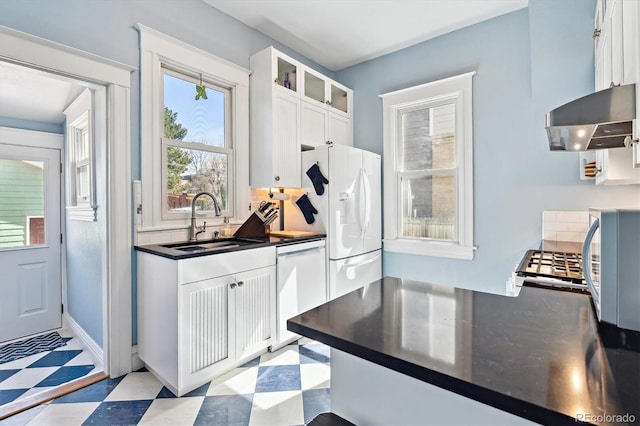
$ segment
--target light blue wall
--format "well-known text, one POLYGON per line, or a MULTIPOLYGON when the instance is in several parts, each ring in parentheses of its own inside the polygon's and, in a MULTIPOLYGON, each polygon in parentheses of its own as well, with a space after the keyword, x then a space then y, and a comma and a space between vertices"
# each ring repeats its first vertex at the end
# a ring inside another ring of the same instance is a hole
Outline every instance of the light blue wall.
POLYGON ((63 123, 51 123, 29 120, 18 119, 9 117, 4 117, 0 116, 0 127, 5 127, 37 131, 60 134, 64 134, 63 123))
MULTIPOLYGON (((139 68, 139 44, 138 33, 134 27, 136 23, 140 23, 186 42, 242 66, 249 68, 249 56, 271 45, 327 75, 334 76, 332 72, 199 0, 68 0, 62 1, 40 0, 1 0, 0 5, 0 24, 86 51, 139 68)), ((99 345, 102 341, 100 282, 102 252, 99 248, 105 236, 95 224, 80 224, 76 221, 69 237, 69 279, 71 283, 68 296, 70 313, 99 345)), ((131 129, 132 179, 140 178, 139 96, 139 72, 132 72, 131 89, 131 129)), ((133 344, 137 342, 136 326, 135 255, 131 252, 134 263, 133 308, 133 344)))
POLYGON ((391 253, 384 253, 384 274, 504 294, 506 280, 526 249, 538 247, 541 236, 542 211, 547 210, 583 210, 596 205, 640 204, 639 187, 595 187, 593 183, 578 180, 578 154, 549 152, 544 127, 544 113, 569 100, 594 90, 592 35, 595 0, 530 0, 529 8, 498 17, 376 59, 336 72, 336 79, 354 89, 354 133, 356 146, 382 154, 382 111, 380 94, 475 70, 473 93, 474 121, 474 211, 475 243, 478 247, 474 261, 465 261, 391 253))

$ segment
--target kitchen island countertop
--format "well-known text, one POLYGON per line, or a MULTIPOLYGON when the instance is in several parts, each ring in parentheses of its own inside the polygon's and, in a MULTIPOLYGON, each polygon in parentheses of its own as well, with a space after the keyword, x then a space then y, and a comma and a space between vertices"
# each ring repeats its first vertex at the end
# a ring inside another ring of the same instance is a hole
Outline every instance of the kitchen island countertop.
POLYGON ((640 357, 637 333, 601 326, 593 314, 590 295, 524 286, 517 298, 386 277, 288 320, 288 330, 324 343, 338 350, 525 419, 544 424, 575 424, 577 419, 591 423, 616 423, 615 415, 631 415, 640 421, 640 357))

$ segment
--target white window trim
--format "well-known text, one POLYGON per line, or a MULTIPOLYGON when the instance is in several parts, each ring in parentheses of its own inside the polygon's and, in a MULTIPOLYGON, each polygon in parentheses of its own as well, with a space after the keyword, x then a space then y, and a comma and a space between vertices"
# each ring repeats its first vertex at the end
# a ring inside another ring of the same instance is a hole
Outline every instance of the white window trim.
POLYGON ((66 126, 67 150, 67 188, 66 215, 70 220, 89 221, 97 221, 97 205, 95 193, 95 166, 94 149, 92 91, 87 88, 64 110, 67 122, 66 126), (76 179, 76 172, 78 163, 76 160, 75 149, 76 143, 74 134, 79 130, 87 129, 89 132, 88 157, 86 161, 88 166, 89 182, 88 181, 89 192, 88 201, 82 202, 77 200, 76 191, 77 182, 76 179))
MULTIPOLYGON (((221 85, 232 88, 232 104, 233 110, 231 127, 233 154, 233 168, 235 172, 229 189, 234 195, 233 207, 235 219, 243 220, 249 200, 249 121, 249 70, 162 33, 140 24, 136 24, 140 37, 141 61, 141 123, 141 196, 142 212, 141 225, 137 231, 184 228, 189 226, 189 213, 177 220, 163 219, 164 202, 162 196, 165 183, 162 178, 161 164, 163 156, 162 151, 161 134, 163 114, 162 96, 158 89, 162 87, 162 72, 161 68, 163 64, 172 69, 189 71, 198 75, 202 72, 204 78, 221 85)), ((223 222, 219 218, 216 222, 223 222)))
POLYGON ((464 74, 380 95, 383 102, 384 183, 384 251, 469 260, 473 259, 476 248, 473 244, 473 136, 472 113, 472 78, 476 72, 470 72, 464 74), (398 200, 399 178, 396 169, 398 156, 397 147, 398 128, 397 123, 398 111, 424 102, 453 96, 457 97, 456 131, 456 150, 458 170, 458 192, 456 216, 458 243, 411 238, 403 238, 398 235, 398 222, 401 215, 399 210, 401 204, 398 200))

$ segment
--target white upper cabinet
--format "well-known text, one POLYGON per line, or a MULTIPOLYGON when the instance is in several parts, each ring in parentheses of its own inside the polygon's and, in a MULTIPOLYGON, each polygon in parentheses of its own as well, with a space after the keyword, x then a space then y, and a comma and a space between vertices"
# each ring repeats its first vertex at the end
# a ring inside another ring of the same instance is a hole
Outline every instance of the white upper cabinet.
POLYGON ((303 148, 313 147, 326 144, 332 144, 353 145, 353 134, 351 116, 353 104, 353 91, 350 89, 303 65, 302 74, 301 136, 303 148))
POLYGON ((250 66, 252 71, 250 83, 250 185, 255 188, 278 187, 300 187, 300 151, 324 144, 336 144, 353 145, 352 113, 353 105, 353 91, 271 47, 250 56, 250 66))
POLYGON ((250 64, 252 72, 250 79, 250 186, 256 188, 283 187, 300 187, 300 98, 299 93, 300 85, 300 63, 270 47, 250 57, 250 64))
POLYGON ((304 99, 301 104, 301 143, 304 149, 321 145, 330 144, 336 144, 352 146, 353 142, 352 120, 344 115, 333 111, 319 103, 306 101, 304 99))
MULTIPOLYGON (((640 115, 640 36, 638 27, 640 23, 640 6, 638 0, 598 0, 594 20, 595 88, 597 92, 615 85, 636 83, 637 118, 640 115)), ((618 185, 623 184, 640 184, 640 148, 636 142, 633 149, 624 148, 596 151, 595 158, 595 176, 596 184, 618 185)), ((634 140, 638 139, 640 120, 636 118, 634 126, 634 140)), ((581 160, 581 170, 587 163, 583 154, 581 160)))
POLYGON ((303 87, 302 92, 302 100, 322 105, 329 111, 347 117, 352 117, 353 91, 308 67, 302 66, 302 81, 303 87))

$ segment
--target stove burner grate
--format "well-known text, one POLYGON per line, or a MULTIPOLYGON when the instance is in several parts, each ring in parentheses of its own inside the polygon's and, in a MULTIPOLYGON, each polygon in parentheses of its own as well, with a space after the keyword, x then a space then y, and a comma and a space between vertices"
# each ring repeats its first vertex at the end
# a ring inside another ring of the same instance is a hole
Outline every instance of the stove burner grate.
POLYGON ((517 269, 517 275, 528 277, 544 277, 555 278, 579 284, 584 284, 581 255, 577 253, 558 252, 552 251, 528 250, 517 269))

